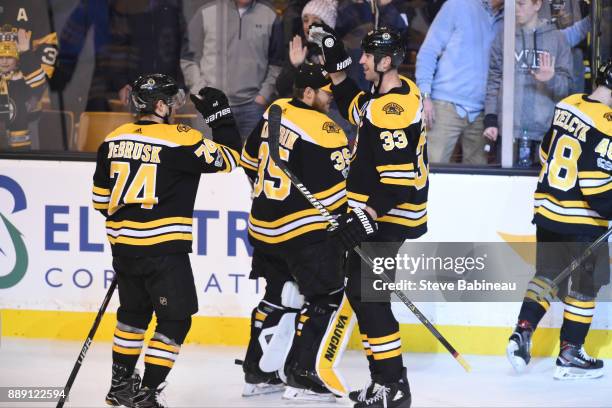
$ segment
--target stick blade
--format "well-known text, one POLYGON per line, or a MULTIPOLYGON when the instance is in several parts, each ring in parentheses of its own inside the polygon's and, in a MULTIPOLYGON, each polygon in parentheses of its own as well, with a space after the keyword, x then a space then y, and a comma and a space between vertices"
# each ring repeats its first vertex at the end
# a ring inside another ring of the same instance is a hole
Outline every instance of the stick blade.
POLYGON ((269 109, 268 114, 268 135, 270 147, 270 154, 272 158, 277 164, 281 162, 279 150, 280 142, 280 131, 282 115, 282 108, 276 104, 272 104, 269 109))

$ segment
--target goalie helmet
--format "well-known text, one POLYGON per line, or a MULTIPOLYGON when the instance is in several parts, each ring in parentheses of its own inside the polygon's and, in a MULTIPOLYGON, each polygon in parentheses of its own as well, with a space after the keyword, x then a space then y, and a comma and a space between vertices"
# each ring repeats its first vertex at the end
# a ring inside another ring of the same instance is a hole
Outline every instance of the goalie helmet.
POLYGON ((596 84, 599 86, 606 86, 607 88, 612 90, 612 58, 603 64, 599 67, 596 80, 596 84))
POLYGON ((400 34, 390 28, 382 27, 369 32, 362 41, 362 48, 365 53, 372 54, 374 55, 376 65, 385 56, 391 57, 391 64, 393 68, 397 68, 404 60, 405 50, 400 34))
POLYGON ((155 113, 155 105, 160 100, 167 104, 169 107, 177 109, 185 103, 185 93, 178 85, 174 79, 167 75, 163 74, 149 74, 140 77, 133 83, 131 93, 131 100, 136 111, 141 114, 151 114, 155 113))

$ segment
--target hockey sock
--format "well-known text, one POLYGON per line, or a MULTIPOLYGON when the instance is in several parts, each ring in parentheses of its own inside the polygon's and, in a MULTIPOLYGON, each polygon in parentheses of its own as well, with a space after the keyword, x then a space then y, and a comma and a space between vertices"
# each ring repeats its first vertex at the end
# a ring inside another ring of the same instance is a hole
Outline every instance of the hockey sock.
POLYGON ((122 365, 127 368, 127 372, 131 374, 133 372, 144 344, 145 330, 137 328, 118 322, 114 334, 113 346, 112 350, 113 358, 113 363, 122 365))
POLYGON ((550 281, 545 278, 534 277, 529 283, 519 315, 518 319, 519 321, 524 320, 528 321, 535 330, 540 321, 550 307, 550 304, 553 299, 549 291, 547 295, 542 299, 539 299, 540 295, 550 289, 550 281))
POLYGON ((374 362, 373 353, 370 346, 367 335, 361 333, 361 337, 364 350, 365 351, 371 373, 374 374, 374 367, 375 369, 374 362))
POLYGON ((560 337, 561 341, 566 341, 575 344, 584 344, 587 335, 594 315, 595 302, 592 298, 588 298, 577 296, 576 297, 568 295, 564 300, 564 318, 560 337))
POLYGON ((159 333, 155 333, 153 337, 149 342, 145 357, 145 370, 142 385, 154 389, 165 380, 173 365, 180 351, 180 346, 170 339, 159 333))

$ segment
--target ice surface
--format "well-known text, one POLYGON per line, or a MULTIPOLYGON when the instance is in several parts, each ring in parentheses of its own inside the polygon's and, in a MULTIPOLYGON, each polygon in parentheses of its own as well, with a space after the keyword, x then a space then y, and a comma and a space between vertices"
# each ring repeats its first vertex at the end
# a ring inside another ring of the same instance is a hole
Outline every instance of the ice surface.
MULTIPOLYGON (((413 407, 612 407, 612 360, 605 361, 605 377, 596 380, 558 381, 552 379, 554 358, 534 359, 525 375, 515 375, 504 356, 465 356, 474 369, 467 374, 449 354, 405 354, 404 359, 412 391, 413 407)), ((188 345, 183 346, 177 363, 168 378, 166 398, 170 407, 228 407, 351 406, 349 399, 338 399, 336 404, 298 404, 280 399, 280 394, 246 398, 240 396, 243 380, 241 367, 234 365, 234 359, 243 357, 244 349, 234 347, 188 345)), ((0 386, 63 386, 81 348, 80 342, 67 342, 13 338, 3 338, 0 348, 0 386)), ((110 384, 111 344, 107 342, 93 342, 71 392, 67 407, 104 407, 104 397, 110 384)), ((351 386, 360 387, 368 380, 367 361, 360 351, 348 351, 340 367, 351 386)), ((52 404, 0 403, 2 407, 55 406, 52 404)))

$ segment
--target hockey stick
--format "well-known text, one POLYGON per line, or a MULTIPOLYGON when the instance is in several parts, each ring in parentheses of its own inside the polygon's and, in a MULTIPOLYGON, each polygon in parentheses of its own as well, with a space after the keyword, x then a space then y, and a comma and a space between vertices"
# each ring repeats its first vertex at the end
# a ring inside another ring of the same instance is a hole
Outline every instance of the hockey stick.
POLYGON ((374 29, 378 29, 379 25, 379 14, 378 1, 380 0, 369 0, 370 2, 370 6, 374 19, 374 29))
POLYGON ((559 284, 569 276, 573 274, 584 261, 591 256, 596 249, 598 249, 601 244, 607 241, 612 232, 612 228, 609 228, 605 233, 588 246, 586 250, 577 258, 572 261, 552 282, 549 287, 544 290, 538 297, 538 301, 543 301, 550 293, 554 292, 555 297, 559 284))
MULTIPOLYGON (((280 133, 282 110, 278 105, 274 104, 270 106, 268 114, 268 134, 270 146, 270 155, 276 164, 290 180, 291 182, 300 192, 321 214, 330 224, 334 228, 339 226, 338 222, 334 219, 325 206, 313 196, 310 192, 289 169, 286 164, 280 157, 280 133)), ((472 369, 467 362, 420 311, 408 298, 404 293, 398 290, 393 290, 394 293, 449 352, 462 366, 468 372, 472 369)), ((375 267, 371 258, 360 249, 357 245, 354 250, 368 266, 371 270, 375 267)), ((379 275, 385 283, 394 283, 384 272, 379 275)))
POLYGON ((64 388, 63 393, 56 406, 56 408, 62 408, 67 398, 78 372, 81 367, 86 354, 93 341, 96 332, 103 316, 117 285, 117 279, 115 275, 112 281, 92 326, 80 352, 70 375, 64 388))

